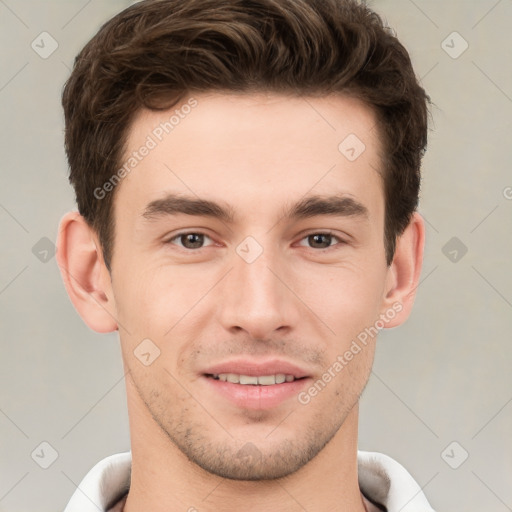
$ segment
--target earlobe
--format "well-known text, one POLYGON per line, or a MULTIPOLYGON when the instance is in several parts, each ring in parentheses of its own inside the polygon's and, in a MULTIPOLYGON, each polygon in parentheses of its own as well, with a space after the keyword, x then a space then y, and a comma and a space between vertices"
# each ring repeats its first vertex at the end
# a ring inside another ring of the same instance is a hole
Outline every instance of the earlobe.
POLYGON ((425 228, 424 221, 420 214, 415 212, 403 233, 397 240, 395 254, 392 263, 389 268, 382 313, 392 308, 397 314, 386 325, 386 327, 394 327, 403 323, 408 317, 411 312, 420 278, 423 260, 423 254, 425 239, 425 228))
POLYGON ((93 231, 82 216, 77 212, 68 212, 60 221, 56 257, 67 292, 76 310, 87 325, 93 330, 102 333, 111 332, 118 329, 116 318, 115 304, 112 290, 110 276, 104 262, 99 244, 93 231))

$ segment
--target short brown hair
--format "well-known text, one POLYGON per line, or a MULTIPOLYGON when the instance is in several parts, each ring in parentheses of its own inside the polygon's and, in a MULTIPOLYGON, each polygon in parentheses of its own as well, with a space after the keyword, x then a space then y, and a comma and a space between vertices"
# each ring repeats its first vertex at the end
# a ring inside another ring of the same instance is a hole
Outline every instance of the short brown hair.
POLYGON ((101 199, 96 198, 94 190, 103 185, 117 170, 124 153, 129 129, 135 113, 141 108, 160 109, 170 108, 192 92, 221 91, 265 91, 302 95, 323 95, 341 93, 358 97, 376 112, 384 154, 382 158, 386 215, 384 240, 388 265, 392 262, 397 237, 403 232, 417 206, 420 183, 420 164, 427 142, 428 97, 416 78, 407 51, 378 15, 363 4, 353 0, 144 0, 124 10, 105 24, 76 57, 72 73, 64 88, 62 101, 65 115, 65 144, 70 170, 70 181, 75 190, 79 212, 98 235, 106 265, 110 269, 114 238, 113 202, 116 190, 101 199))

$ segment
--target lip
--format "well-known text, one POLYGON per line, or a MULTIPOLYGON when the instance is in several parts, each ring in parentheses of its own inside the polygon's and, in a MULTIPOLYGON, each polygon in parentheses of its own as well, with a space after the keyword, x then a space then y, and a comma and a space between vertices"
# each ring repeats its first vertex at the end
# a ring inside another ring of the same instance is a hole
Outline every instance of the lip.
POLYGON ((238 359, 221 363, 212 366, 201 373, 211 375, 225 373, 230 373, 251 376, 257 376, 281 374, 293 375, 297 380, 309 376, 308 372, 293 364, 288 362, 276 359, 262 361, 248 360, 242 360, 238 359))
POLYGON ((207 388, 207 392, 230 402, 238 408, 242 409, 261 410, 272 409, 297 396, 304 387, 309 384, 310 376, 307 372, 296 365, 282 360, 273 359, 264 361, 235 360, 213 365, 203 372, 202 379, 207 388), (211 374, 230 373, 252 376, 258 376, 279 374, 292 375, 298 380, 271 385, 242 385, 214 379, 211 374))

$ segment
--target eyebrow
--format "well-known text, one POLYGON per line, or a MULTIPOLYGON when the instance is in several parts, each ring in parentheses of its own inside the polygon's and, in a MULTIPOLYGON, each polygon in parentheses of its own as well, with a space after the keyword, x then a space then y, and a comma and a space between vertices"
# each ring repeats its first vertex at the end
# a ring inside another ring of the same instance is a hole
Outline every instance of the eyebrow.
POLYGON ((363 204, 351 197, 346 195, 336 195, 322 196, 314 195, 303 199, 284 212, 283 217, 293 219, 303 219, 321 215, 340 217, 359 217, 368 218, 368 210, 363 204))
MULTIPOLYGON (((149 221, 157 220, 163 217, 181 214, 214 218, 227 223, 234 223, 235 215, 233 208, 228 205, 205 199, 171 193, 162 198, 151 201, 145 208, 142 214, 143 218, 149 221)), ((368 210, 362 203, 347 195, 315 195, 304 198, 291 206, 285 207, 281 218, 292 219, 305 219, 317 216, 352 217, 368 218, 368 210)))
POLYGON ((148 220, 156 220, 161 217, 173 215, 182 214, 215 218, 228 223, 233 223, 235 215, 232 209, 210 200, 202 199, 189 196, 179 195, 170 193, 163 198, 151 201, 146 207, 141 216, 148 220))

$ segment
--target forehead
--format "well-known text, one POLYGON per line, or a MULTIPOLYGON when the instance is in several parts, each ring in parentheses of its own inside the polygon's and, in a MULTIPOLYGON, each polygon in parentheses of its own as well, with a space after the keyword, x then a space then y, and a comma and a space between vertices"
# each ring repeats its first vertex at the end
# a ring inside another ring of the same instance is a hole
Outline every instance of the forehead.
POLYGON ((128 171, 117 189, 116 209, 130 207, 130 213, 140 216, 147 204, 170 192, 196 196, 202 199, 222 200, 247 213, 277 211, 283 204, 310 193, 323 195, 335 193, 347 194, 378 207, 375 194, 382 196, 382 184, 378 170, 380 166, 380 145, 374 112, 359 100, 345 96, 303 97, 259 93, 255 94, 209 93, 194 95, 166 111, 139 110, 130 128, 123 163, 130 161, 134 166, 125 166, 128 171))

